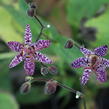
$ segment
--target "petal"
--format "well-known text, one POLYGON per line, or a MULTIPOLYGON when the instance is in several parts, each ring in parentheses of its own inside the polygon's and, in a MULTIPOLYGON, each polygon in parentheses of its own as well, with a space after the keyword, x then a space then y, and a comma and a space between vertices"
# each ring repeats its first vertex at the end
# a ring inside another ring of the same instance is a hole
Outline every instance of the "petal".
POLYGON ((33 44, 33 45, 35 49, 36 50, 40 50, 44 48, 46 48, 50 46, 50 41, 48 40, 38 40, 37 42, 33 44))
POLYGON ((94 54, 92 51, 87 49, 83 47, 81 47, 80 50, 84 55, 87 55, 94 54))
POLYGON ((7 43, 11 50, 18 52, 20 52, 22 50, 23 46, 24 45, 20 43, 15 41, 11 41, 7 43))
POLYGON ((96 72, 96 76, 97 80, 99 80, 101 82, 105 82, 107 79, 107 72, 106 72, 104 67, 101 66, 103 65, 98 65, 100 66, 97 66, 96 72))
POLYGON ((30 45, 32 41, 32 34, 30 29, 30 25, 26 25, 25 33, 24 36, 25 44, 30 45))
POLYGON ((23 60, 23 57, 21 53, 16 56, 14 58, 11 62, 9 66, 9 68, 15 67, 17 65, 23 60))
POLYGON ((81 57, 77 59, 73 62, 72 63, 71 65, 73 66, 71 67, 78 68, 87 66, 87 58, 81 57))
POLYGON ((45 56, 45 55, 38 52, 36 52, 36 60, 37 60, 43 63, 52 64, 52 60, 45 56))
POLYGON ((104 68, 109 67, 109 60, 108 60, 104 58, 102 58, 102 63, 103 67, 106 67, 104 68))
POLYGON ((95 54, 99 56, 105 56, 106 55, 108 50, 108 46, 106 45, 104 46, 102 46, 94 49, 95 54))
POLYGON ((24 62, 24 68, 26 72, 24 72, 28 75, 33 75, 35 68, 34 58, 32 57, 26 57, 25 61, 24 62))
POLYGON ((92 71, 91 69, 85 69, 81 79, 81 84, 85 85, 89 79, 90 75, 92 71))

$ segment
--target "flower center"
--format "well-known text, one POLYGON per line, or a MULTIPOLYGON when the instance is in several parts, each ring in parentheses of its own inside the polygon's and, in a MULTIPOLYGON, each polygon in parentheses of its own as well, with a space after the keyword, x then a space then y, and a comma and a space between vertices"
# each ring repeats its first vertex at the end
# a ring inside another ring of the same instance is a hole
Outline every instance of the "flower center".
POLYGON ((26 45, 25 46, 23 50, 23 53, 27 56, 31 56, 32 54, 32 57, 35 53, 35 51, 34 46, 30 46, 26 45))
POLYGON ((99 64, 100 59, 101 58, 96 55, 89 55, 88 58, 88 65, 92 68, 93 68, 97 65, 99 64))

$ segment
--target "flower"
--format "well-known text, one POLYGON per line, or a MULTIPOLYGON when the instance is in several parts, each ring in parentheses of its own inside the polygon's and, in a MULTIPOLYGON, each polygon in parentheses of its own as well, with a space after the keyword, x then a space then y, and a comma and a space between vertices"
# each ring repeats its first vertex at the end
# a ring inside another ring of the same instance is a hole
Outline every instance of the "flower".
POLYGON ((38 52, 38 51, 44 49, 42 48, 46 48, 50 46, 50 41, 48 40, 39 40, 35 43, 32 43, 32 36, 31 32, 30 27, 31 26, 27 25, 26 26, 24 37, 24 44, 18 43, 20 42, 12 41, 8 42, 8 46, 9 46, 11 50, 18 52, 19 52, 17 56, 15 56, 15 57, 11 62, 9 66, 10 68, 14 67, 18 64, 24 60, 24 68, 26 72, 27 75, 33 75, 35 67, 35 60, 36 60, 43 63, 51 64, 52 62, 52 60, 47 57, 43 54, 38 52))
POLYGON ((108 46, 106 45, 103 46, 99 47, 94 49, 94 51, 89 50, 83 47, 80 47, 80 51, 84 54, 85 57, 81 57, 77 59, 73 62, 72 63, 72 67, 74 68, 78 68, 82 67, 84 68, 84 72, 81 79, 81 83, 84 85, 86 84, 89 79, 91 72, 95 72, 97 80, 99 80, 101 82, 105 82, 107 78, 107 73, 105 69, 108 67, 109 67, 109 60, 108 60, 104 58, 101 57, 106 55, 108 50, 108 46))

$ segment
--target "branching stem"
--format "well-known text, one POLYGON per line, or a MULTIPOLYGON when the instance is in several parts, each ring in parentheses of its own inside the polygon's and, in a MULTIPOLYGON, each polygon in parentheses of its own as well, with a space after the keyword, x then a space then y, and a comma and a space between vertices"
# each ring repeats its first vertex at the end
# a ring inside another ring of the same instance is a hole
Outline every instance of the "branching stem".
POLYGON ((36 15, 34 16, 35 18, 39 23, 41 25, 41 29, 39 34, 36 40, 36 42, 39 40, 43 32, 43 30, 45 27, 36 15))
MULTIPOLYGON (((66 85, 59 82, 57 82, 57 85, 65 89, 67 89, 67 90, 76 94, 76 92, 78 92, 82 95, 79 97, 83 97, 84 95, 84 94, 78 91, 73 89, 74 88, 69 87, 66 85)), ((32 83, 37 81, 46 82, 52 79, 44 78, 35 78, 30 82, 32 83)), ((52 80, 54 80, 53 78, 52 80)))

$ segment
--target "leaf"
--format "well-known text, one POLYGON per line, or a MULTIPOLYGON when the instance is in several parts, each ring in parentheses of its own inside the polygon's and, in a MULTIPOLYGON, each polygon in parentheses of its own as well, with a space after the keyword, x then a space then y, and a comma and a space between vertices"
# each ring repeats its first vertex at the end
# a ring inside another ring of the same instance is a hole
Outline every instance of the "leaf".
MULTIPOLYGON (((71 89, 73 85, 74 87, 74 79, 73 81, 72 77, 66 77, 65 75, 65 79, 64 77, 62 81, 61 79, 61 83, 67 86, 67 87, 71 87, 71 89)), ((65 89, 61 87, 61 89, 59 93, 58 92, 58 97, 62 97, 65 96, 70 93, 69 90, 65 89)))
MULTIPOLYGON (((66 42, 68 39, 67 37, 60 35, 52 25, 51 24, 51 28, 50 28, 45 31, 52 40, 56 42, 52 42, 51 46, 48 48, 47 49, 47 53, 49 52, 51 52, 49 53, 54 52, 54 55, 56 59, 55 64, 56 62, 59 67, 61 72, 59 73, 63 75, 64 75, 65 71, 64 73, 65 65, 66 62, 66 66, 72 67, 71 66, 72 61, 73 61, 77 58, 82 56, 82 54, 78 48, 76 47, 72 47, 74 48, 68 49, 64 48, 64 46, 66 42)), ((81 73, 80 71, 82 70, 78 70, 77 69, 78 73, 82 74, 81 73)))
POLYGON ((87 27, 95 27, 97 29, 96 40, 97 41, 92 42, 92 46, 97 47, 97 46, 106 45, 106 44, 109 45, 109 39, 108 41, 109 37, 108 34, 109 36, 109 28, 108 30, 109 22, 109 8, 108 8, 105 13, 101 16, 94 18, 88 21, 86 24, 87 27))
POLYGON ((0 89, 4 90, 11 91, 11 87, 12 89, 11 85, 11 81, 9 75, 9 67, 8 69, 9 60, 8 59, 6 60, 0 60, 0 89))
POLYGON ((17 99, 20 103, 25 104, 29 103, 28 104, 34 103, 38 103, 43 101, 48 98, 48 96, 44 94, 43 89, 44 88, 34 87, 32 85, 32 87, 31 91, 27 94, 23 95, 19 93, 16 94, 17 99))
POLYGON ((19 0, 19 4, 20 10, 24 12, 24 13, 28 10, 26 9, 30 9, 29 8, 26 2, 24 1, 26 0, 19 0))
POLYGON ((98 10, 102 5, 109 2, 108 0, 95 0, 97 1, 93 0, 68 0, 67 11, 67 16, 68 20, 71 25, 76 26, 78 27, 82 18, 86 17, 87 18, 91 18, 98 10))
POLYGON ((8 59, 11 58, 15 56, 15 53, 14 52, 11 52, 7 53, 1 53, 0 56, 0 60, 4 59, 8 59))
POLYGON ((18 33, 14 30, 12 24, 13 26, 13 20, 9 13, 3 8, 0 7, 0 14, 1 12, 0 20, 1 18, 0 23, 0 38, 6 42, 11 41, 11 40, 18 41, 16 40, 22 41, 22 38, 19 33, 18 33))
MULTIPOLYGON (((4 6, 3 6, 10 14, 17 23, 17 25, 18 23, 20 27, 21 25, 22 31, 22 38, 24 34, 24 31, 26 24, 30 24, 31 30, 32 30, 33 38, 32 36, 33 40, 36 40, 38 33, 39 35, 40 30, 40 26, 38 22, 33 18, 29 17, 26 12, 27 11, 23 11, 15 9, 13 6, 4 4, 4 6)), ((26 5, 25 3, 24 5, 26 5)))
POLYGON ((19 109, 19 107, 14 97, 10 94, 6 92, 0 91, 0 108, 3 109, 19 109))

